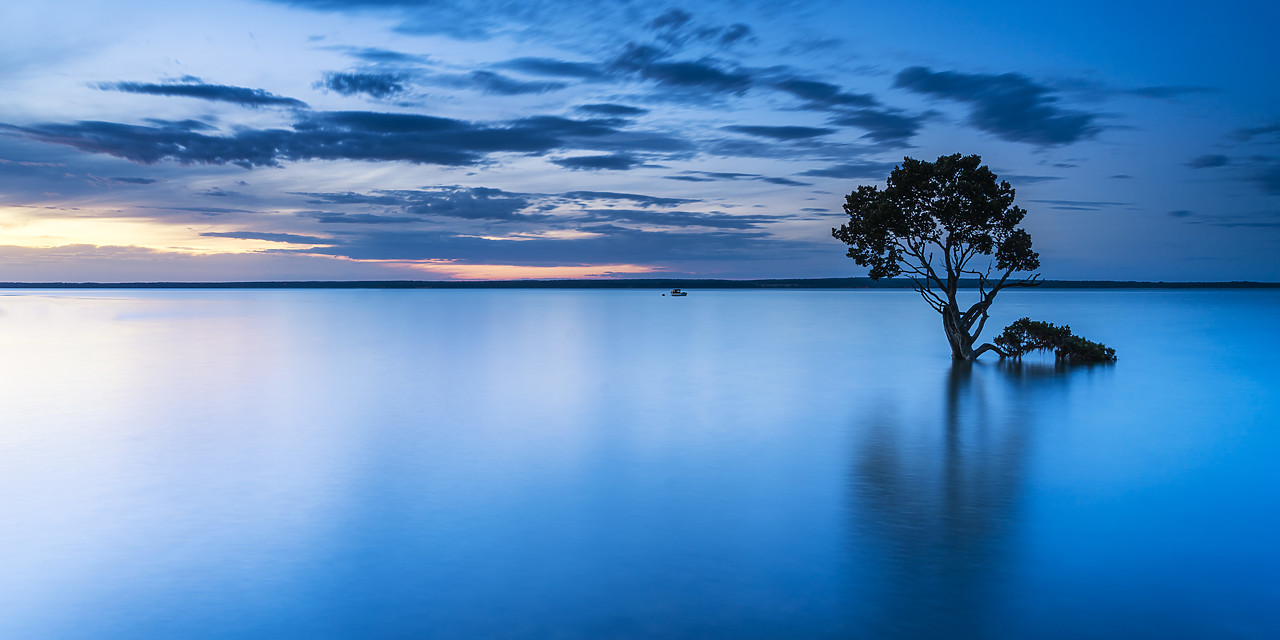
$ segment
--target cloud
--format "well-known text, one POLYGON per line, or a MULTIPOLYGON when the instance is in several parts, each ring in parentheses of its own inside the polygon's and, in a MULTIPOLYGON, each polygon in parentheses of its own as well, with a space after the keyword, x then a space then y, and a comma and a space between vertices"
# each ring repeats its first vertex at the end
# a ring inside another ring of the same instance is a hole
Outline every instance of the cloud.
POLYGON ((824 82, 811 80, 795 77, 788 77, 774 83, 772 87, 804 100, 806 108, 819 109, 827 109, 835 107, 877 107, 879 103, 871 94, 856 94, 843 92, 839 86, 824 82))
POLYGON ((576 200, 613 200, 633 202, 642 207, 659 206, 666 207, 698 202, 696 199, 659 197, 638 194, 600 191, 580 191, 562 192, 559 197, 576 200))
POLYGON ((632 106, 608 103, 598 103, 581 105, 575 108, 577 111, 590 114, 617 117, 634 117, 646 114, 649 110, 632 106))
POLYGON ((464 264, 510 264, 526 266, 609 264, 654 264, 736 260, 757 260, 763 255, 783 259, 829 251, 825 244, 781 240, 759 231, 726 230, 714 231, 678 231, 640 230, 609 224, 583 226, 579 229, 592 235, 568 238, 536 237, 513 241, 461 235, 443 231, 392 231, 373 230, 343 235, 341 245, 304 250, 308 253, 338 255, 361 260, 449 260, 464 264))
POLYGON ((83 151, 106 154, 149 165, 168 159, 184 164, 233 164, 245 167, 278 166, 284 161, 324 160, 399 161, 450 166, 468 166, 482 163, 490 153, 513 153, 538 155, 559 149, 578 149, 614 152, 643 150, 673 152, 689 150, 690 143, 661 134, 621 131, 614 122, 572 119, 555 116, 534 116, 500 123, 477 123, 426 115, 361 111, 304 112, 290 129, 239 129, 225 136, 176 127, 152 127, 86 120, 73 124, 47 123, 23 127, 0 123, 0 129, 37 141, 69 146, 83 151))
POLYGON ((236 213, 239 214, 251 214, 259 212, 245 209, 216 207, 196 207, 174 206, 141 206, 138 208, 149 209, 156 209, 199 213, 210 215, 216 215, 236 213))
POLYGON ((1183 218, 1192 216, 1194 213, 1188 210, 1175 210, 1169 212, 1169 215, 1174 217, 1183 218))
POLYGON ((479 41, 505 36, 521 40, 541 38, 563 41, 567 38, 586 38, 607 27, 614 32, 638 26, 629 23, 638 11, 614 0, 598 3, 565 2, 561 0, 270 0, 276 3, 319 11, 336 12, 359 15, 372 15, 394 21, 394 32, 417 35, 445 35, 455 39, 479 41))
POLYGON ((783 177, 770 177, 762 176, 758 178, 758 180, 778 185, 789 186, 808 186, 813 183, 799 181, 783 177))
POLYGON ((671 8, 650 22, 649 29, 659 30, 680 29, 688 25, 691 21, 693 15, 680 9, 671 8))
POLYGON ((862 161, 852 161, 845 163, 839 164, 820 169, 813 169, 798 174, 804 176, 823 177, 845 179, 884 179, 895 167, 896 163, 889 163, 862 161))
POLYGON ((1249 141, 1255 138, 1275 133, 1280 133, 1280 122, 1259 127, 1237 129, 1230 134, 1235 139, 1243 141, 1249 141))
POLYGON ((758 228, 760 225, 779 221, 782 217, 763 215, 729 215, 718 213, 671 211, 658 211, 643 209, 594 209, 578 220, 589 222, 616 222, 633 223, 657 226, 690 227, 701 227, 744 230, 758 228))
POLYGON ((1100 210, 1111 207, 1118 206, 1127 206, 1133 204, 1125 202, 1101 201, 1064 200, 1042 199, 1036 199, 1029 202, 1053 205, 1048 208, 1058 210, 1100 210))
POLYGON ((552 160, 553 163, 563 167, 575 170, 627 170, 642 163, 642 161, 633 156, 625 154, 611 154, 613 155, 579 156, 552 160))
POLYGON ((373 12, 392 15, 402 19, 398 31, 427 34, 444 33, 460 39, 480 39, 488 36, 493 28, 496 16, 491 15, 495 9, 511 10, 502 3, 469 3, 446 0, 427 3, 413 0, 273 0, 278 3, 321 11, 352 13, 368 13, 373 12))
POLYGON ((285 233, 237 231, 235 232, 209 232, 201 233, 200 236, 258 240, 285 243, 310 245, 315 244, 333 244, 333 239, 285 233))
POLYGON ((492 71, 473 71, 467 74, 455 75, 442 74, 428 78, 430 83, 442 86, 480 91, 489 94, 509 96, 531 94, 539 94, 562 89, 569 85, 562 82, 554 82, 520 81, 492 71))
POLYGON ((325 49, 340 51, 359 60, 375 64, 416 64, 428 62, 430 57, 423 55, 411 54, 373 47, 332 46, 325 49))
POLYGON ((695 24, 690 13, 673 7, 660 15, 649 23, 649 29, 656 32, 658 39, 673 45, 683 45, 690 42, 700 42, 714 44, 720 46, 727 46, 741 41, 754 39, 751 28, 744 24, 738 23, 723 27, 701 26, 695 24))
POLYGON ((1158 99, 1174 99, 1186 95, 1213 93, 1220 91, 1211 87, 1180 85, 1170 85, 1168 86, 1152 86, 1126 90, 1123 93, 1144 97, 1158 99))
POLYGON ((685 171, 683 175, 671 176, 664 176, 665 179, 693 182, 708 182, 720 180, 732 180, 745 179, 786 186, 808 186, 812 184, 782 177, 769 177, 758 174, 731 172, 685 171))
POLYGON ((213 131, 218 128, 211 124, 194 119, 172 120, 148 117, 141 120, 162 129, 171 129, 183 131, 213 131))
POLYGON ((698 201, 685 198, 670 198, 628 193, 591 191, 574 191, 562 193, 521 193, 483 187, 467 187, 454 185, 402 190, 376 190, 368 193, 346 192, 302 192, 290 194, 306 197, 309 204, 349 207, 376 207, 377 213, 353 213, 327 210, 299 212, 298 216, 310 218, 326 224, 370 224, 377 225, 422 222, 447 218, 500 223, 529 222, 558 227, 586 222, 624 221, 671 226, 696 226, 743 229, 776 219, 768 216, 732 216, 718 213, 670 211, 674 207, 698 201), (648 211, 664 209, 660 212, 637 213, 637 209, 648 211), (621 203, 628 203, 629 207, 617 207, 621 203))
POLYGON ((403 224, 421 222, 420 218, 401 216, 384 216, 369 214, 350 214, 338 212, 302 212, 299 214, 310 217, 323 224, 403 224))
POLYGON ((1108 177, 1114 179, 1132 179, 1133 176, 1126 174, 1115 174, 1108 177))
POLYGON ((495 64, 493 67, 515 71, 529 75, 549 77, 570 78, 589 80, 598 79, 605 76, 604 70, 599 64, 588 62, 581 62, 565 61, 548 58, 528 57, 522 57, 495 64))
POLYGON ((1188 86, 1188 84, 1169 84, 1169 86, 1140 87, 1122 91, 1131 95, 1143 97, 1151 97, 1158 100, 1171 100, 1177 97, 1195 95, 1199 93, 1215 93, 1220 91, 1212 87, 1206 87, 1188 86))
POLYGON ((1273 162, 1272 164, 1265 166, 1255 174, 1252 180, 1263 192, 1269 195, 1280 195, 1280 162, 1273 162))
POLYGON ((1188 167, 1196 169, 1221 167, 1230 164, 1230 158, 1224 155, 1218 154, 1210 154, 1197 157, 1191 160, 1186 163, 1188 167))
POLYGON ((971 108, 968 122, 976 128, 1008 141, 1050 146, 1070 144, 1095 136, 1102 128, 1096 124, 1097 114, 1063 108, 1056 104, 1058 99, 1049 88, 1034 82, 1027 77, 1017 73, 993 74, 972 74, 946 71, 935 72, 926 67, 910 67, 897 74, 894 86, 930 96, 967 103, 971 108))
POLYGON ((1006 174, 999 177, 1015 185, 1020 184, 1035 184, 1053 181, 1062 180, 1063 178, 1059 176, 1047 176, 1019 174, 1006 174))
POLYGON ((723 129, 745 134, 785 141, 804 139, 827 135, 834 133, 836 129, 799 126, 769 126, 747 125, 722 126, 723 129))
POLYGON ((864 137, 880 143, 903 145, 918 133, 926 117, 922 116, 909 116, 898 110, 892 109, 857 109, 849 112, 845 115, 831 120, 833 124, 856 127, 866 130, 864 137))
POLYGON ((404 91, 406 76, 396 73, 359 73, 332 72, 325 74, 324 79, 316 85, 347 96, 363 93, 375 98, 384 99, 404 91))
POLYGON ((630 43, 624 52, 615 58, 609 65, 609 69, 619 73, 634 74, 658 84, 676 88, 709 90, 713 92, 740 95, 752 86, 752 75, 745 71, 734 69, 721 69, 717 62, 709 59, 693 61, 664 61, 668 54, 654 47, 630 43))
MULTIPOLYGON (((370 204, 383 206, 401 213, 424 216, 507 222, 514 221, 535 221, 549 219, 546 215, 520 213, 531 206, 534 195, 510 192, 498 189, 481 187, 440 186, 428 189, 408 190, 378 190, 370 194, 348 193, 301 193, 311 198, 308 202, 319 204, 370 204)), ((345 222, 350 221, 333 218, 329 222, 345 222)), ((374 223, 386 223, 386 220, 375 220, 374 223)))
POLYGON ((107 179, 113 183, 121 184, 140 185, 147 185, 156 183, 158 180, 149 178, 135 177, 111 177, 107 179))
POLYGON ((306 104, 299 100, 269 93, 264 90, 222 85, 207 84, 198 82, 159 83, 115 82, 113 83, 98 83, 94 85, 97 89, 130 93, 193 98, 212 101, 226 102, 254 108, 269 106, 279 106, 301 108, 307 108, 306 104))
POLYGON ((755 178, 760 177, 759 174, 744 173, 738 172, 720 172, 698 171, 690 171, 686 173, 700 174, 708 177, 712 179, 731 180, 742 178, 755 178))

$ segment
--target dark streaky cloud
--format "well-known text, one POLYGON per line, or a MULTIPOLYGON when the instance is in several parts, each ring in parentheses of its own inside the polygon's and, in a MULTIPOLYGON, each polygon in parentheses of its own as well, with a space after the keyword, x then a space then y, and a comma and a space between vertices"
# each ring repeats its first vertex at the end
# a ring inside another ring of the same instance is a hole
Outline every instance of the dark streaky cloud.
POLYGON ((935 72, 926 67, 910 67, 896 75, 895 86, 926 95, 967 103, 971 108, 969 121, 972 126, 1009 141, 1048 146, 1069 144, 1093 137, 1101 130, 1096 123, 1097 114, 1063 108, 1057 105, 1057 98, 1048 87, 1036 83, 1027 77, 1016 73, 994 74, 973 74, 947 71, 935 72))
POLYGON ((1249 141, 1257 137, 1275 133, 1280 133, 1280 121, 1273 124, 1250 128, 1244 128, 1238 129, 1232 132, 1231 136, 1236 139, 1243 141, 1249 141))
POLYGON ((305 252, 339 255, 355 259, 407 260, 448 259, 462 263, 491 263, 499 255, 503 264, 529 266, 634 263, 739 259, 756 259, 762 255, 789 258, 821 252, 830 248, 817 243, 780 240, 762 231, 723 230, 719 231, 655 231, 634 229, 607 224, 585 226, 580 229, 597 235, 572 238, 535 238, 515 242, 460 235, 442 231, 368 231, 346 237, 343 245, 327 248, 309 249, 305 252))
POLYGON ((694 227, 702 227, 728 229, 754 229, 763 224, 776 222, 782 218, 776 216, 756 215, 741 215, 735 216, 713 213, 674 211, 659 211, 644 209, 592 209, 581 220, 587 222, 614 222, 635 223, 659 226, 694 227))
POLYGON ((291 129, 241 129, 226 136, 173 127, 152 127, 86 120, 70 124, 48 123, 22 127, 0 123, 0 129, 34 140, 70 146, 87 152, 102 153, 146 164, 169 160, 185 164, 233 164, 245 167, 279 165, 282 161, 324 160, 403 161, 412 163, 463 166, 479 164, 490 153, 543 154, 553 150, 574 148, 603 151, 636 150, 677 151, 689 147, 686 142, 664 135, 621 131, 613 121, 577 120, 555 116, 535 116, 502 123, 485 124, 425 115, 360 111, 305 112, 291 129))
POLYGON ((1124 202, 1102 201, 1061 200, 1051 199, 1036 199, 1029 202, 1051 205, 1049 208, 1059 210, 1100 210, 1111 207, 1120 206, 1127 206, 1133 203, 1124 202))
POLYGON ((614 117, 634 117, 646 114, 649 110, 632 106, 608 103, 598 103, 581 105, 575 108, 577 111, 590 114, 614 117))
POLYGON ((856 94, 844 92, 836 85, 824 82, 794 77, 788 77, 773 84, 774 88, 793 95, 805 101, 806 108, 821 109, 836 107, 871 107, 878 106, 879 102, 870 94, 856 94))
POLYGON ((609 64, 609 69, 619 73, 634 74, 659 84, 671 87, 708 90, 716 92, 740 95, 752 85, 753 79, 749 72, 734 69, 726 70, 710 59, 703 59, 696 61, 666 61, 667 53, 650 46, 630 43, 626 50, 609 64))
POLYGON ((338 212, 314 211, 298 212, 298 215, 311 218, 322 224, 403 224, 421 222, 421 218, 404 216, 383 216, 363 213, 351 214, 338 212))
MULTIPOLYGON (((300 193, 314 199, 307 202, 326 204, 374 204, 396 210, 403 214, 504 222, 545 220, 549 217, 541 214, 525 214, 521 212, 532 205, 532 194, 514 193, 492 188, 476 187, 442 186, 429 189, 409 190, 380 190, 370 194, 348 193, 300 193)), ((352 222, 344 216, 329 216, 328 222, 352 222)), ((371 217, 359 221, 363 222, 388 223, 386 219, 375 219, 371 217)))
POLYGON ((1263 192, 1269 195, 1280 195, 1280 160, 1264 167, 1256 173, 1252 180, 1263 192))
POLYGON ((528 75, 565 78, 574 78, 588 80, 601 78, 605 76, 605 71, 598 63, 565 61, 548 58, 521 57, 492 65, 497 68, 515 71, 528 75))
POLYGON ((257 240, 296 244, 321 244, 330 245, 335 243, 332 239, 286 233, 236 231, 238 232, 207 232, 199 234, 202 236, 257 240))
POLYGON ((852 161, 820 169, 813 169, 798 174, 804 176, 823 177, 845 179, 884 179, 895 167, 896 163, 888 163, 864 161, 852 161))
POLYGON ((1207 154, 1195 158, 1187 162, 1187 166, 1196 169, 1221 167, 1230 164, 1230 158, 1224 155, 1218 154, 1207 154))
POLYGON ((693 182, 708 182, 720 180, 732 180, 745 179, 786 186, 808 186, 812 184, 783 177, 771 177, 758 174, 731 172, 685 171, 683 175, 665 176, 665 179, 693 182))
POLYGON ((1211 93, 1219 91, 1211 87, 1180 85, 1169 85, 1167 86, 1153 86, 1136 88, 1124 91, 1126 93, 1143 97, 1159 99, 1172 99, 1187 95, 1211 93))
POLYGON ((568 86, 565 82, 520 81, 496 72, 481 70, 459 75, 439 75, 426 79, 433 84, 455 88, 476 90, 488 94, 509 96, 531 94, 539 94, 562 89, 568 86))
POLYGON ((790 140, 806 139, 835 133, 836 129, 799 126, 772 126, 750 125, 734 125, 723 127, 723 129, 745 134, 785 141, 790 140))
POLYGON ((633 202, 642 207, 658 206, 667 207, 696 202, 699 201, 694 199, 664 197, 660 197, 638 194, 600 191, 585 191, 581 190, 566 192, 559 195, 560 197, 575 200, 616 200, 633 202))
POLYGON ((299 100, 273 94, 261 89, 209 84, 195 82, 163 83, 113 82, 115 83, 96 83, 95 87, 104 90, 130 93, 193 98, 212 101, 226 102, 248 107, 279 106, 301 108, 307 108, 306 104, 299 100))
POLYGON ((612 155, 578 156, 552 160, 553 163, 563 167, 575 170, 627 170, 643 163, 637 157, 626 154, 610 154, 612 155))
POLYGON ((674 45, 681 46, 691 42, 700 42, 723 46, 727 46, 741 41, 754 39, 751 28, 744 24, 738 23, 723 27, 699 26, 694 24, 690 13, 673 7, 650 22, 649 28, 657 33, 658 39, 674 45))
POLYGON ((413 64, 424 63, 430 59, 426 56, 406 53, 374 47, 333 46, 324 48, 343 52, 352 57, 362 61, 377 64, 413 64))
POLYGON ((1034 184, 1065 179, 1059 176, 1046 176, 1036 175, 1014 174, 1004 174, 999 177, 1015 185, 1019 184, 1034 184))
POLYGON ((926 116, 910 116, 893 109, 857 109, 832 120, 833 124, 860 128, 866 131, 864 137, 879 143, 898 145, 904 145, 919 132, 926 116))

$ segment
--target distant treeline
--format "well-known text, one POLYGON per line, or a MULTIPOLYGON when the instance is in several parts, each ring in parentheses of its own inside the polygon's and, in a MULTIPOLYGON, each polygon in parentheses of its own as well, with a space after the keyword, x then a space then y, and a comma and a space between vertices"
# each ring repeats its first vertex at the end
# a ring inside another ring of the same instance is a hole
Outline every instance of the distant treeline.
MULTIPOLYGON (((679 287, 685 289, 909 289, 914 286, 908 279, 884 279, 877 281, 863 277, 856 278, 767 279, 745 280, 709 279, 593 279, 469 281, 317 281, 205 282, 52 283, 0 283, 0 289, 667 289, 679 287)), ((1231 281, 1227 282, 1166 282, 1079 280, 1045 280, 1038 287, 1053 289, 1169 289, 1280 288, 1280 282, 1231 281)), ((961 288, 975 288, 977 280, 961 279, 961 288)))

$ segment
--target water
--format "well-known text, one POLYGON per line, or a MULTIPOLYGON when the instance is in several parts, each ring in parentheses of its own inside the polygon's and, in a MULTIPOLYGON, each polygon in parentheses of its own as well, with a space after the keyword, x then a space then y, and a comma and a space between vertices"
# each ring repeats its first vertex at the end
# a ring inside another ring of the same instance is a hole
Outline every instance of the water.
POLYGON ((0 638, 166 638, 1280 638, 1280 509, 1280 382, 1279 291, 1037 291, 1002 294, 992 327, 1026 315, 1061 323, 1119 350, 1115 366, 1055 370, 1051 356, 1004 368, 996 360, 953 369, 937 317, 910 291, 695 291, 679 300, 651 291, 27 291, 0 296, 0 638))

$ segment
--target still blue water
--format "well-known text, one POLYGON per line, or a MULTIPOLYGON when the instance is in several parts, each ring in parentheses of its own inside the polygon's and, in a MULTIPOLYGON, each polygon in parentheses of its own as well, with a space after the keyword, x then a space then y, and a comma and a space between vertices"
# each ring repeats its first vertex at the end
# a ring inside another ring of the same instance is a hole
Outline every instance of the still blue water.
POLYGON ((987 332, 1023 315, 1061 323, 1119 350, 1116 365, 1056 370, 1051 355, 1008 368, 995 360, 953 369, 937 316, 911 291, 695 291, 683 300, 632 290, 206 291, 13 291, 0 296, 0 638, 1276 638, 1280 631, 1280 291, 1034 291, 1003 294, 987 332))

